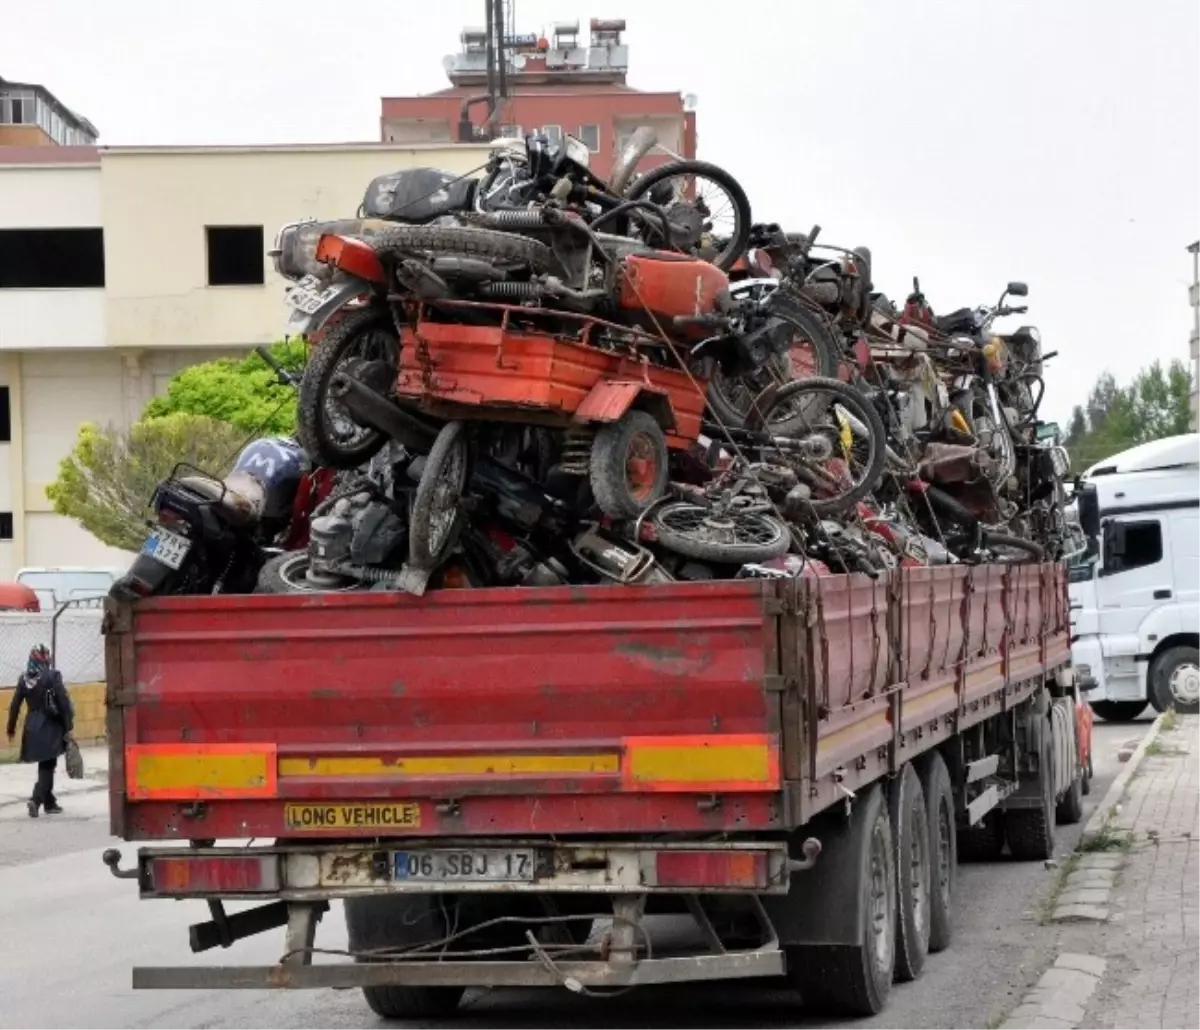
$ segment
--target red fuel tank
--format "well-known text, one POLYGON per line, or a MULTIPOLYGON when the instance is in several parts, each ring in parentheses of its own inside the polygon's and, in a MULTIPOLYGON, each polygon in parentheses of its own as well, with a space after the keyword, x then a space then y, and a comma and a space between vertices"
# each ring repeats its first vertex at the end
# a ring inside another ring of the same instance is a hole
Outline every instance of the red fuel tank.
POLYGON ((727 275, 710 263, 690 256, 668 252, 629 255, 623 261, 619 298, 619 307, 631 311, 648 310, 660 318, 693 317, 717 312, 717 296, 730 287, 727 275))

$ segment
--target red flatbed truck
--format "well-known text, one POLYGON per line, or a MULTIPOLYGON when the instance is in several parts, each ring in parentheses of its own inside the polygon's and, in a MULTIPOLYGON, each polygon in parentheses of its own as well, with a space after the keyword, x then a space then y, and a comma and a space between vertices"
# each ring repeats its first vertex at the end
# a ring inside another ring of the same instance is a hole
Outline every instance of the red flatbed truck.
POLYGON ((395 1018, 448 1014, 470 986, 557 985, 579 990, 694 980, 786 975, 806 1003, 863 1015, 882 1009, 892 980, 919 976, 926 952, 949 944, 958 856, 1050 857, 1056 817, 1077 820, 1085 767, 1077 749, 1065 568, 1045 564, 904 569, 885 575, 630 586, 442 590, 419 598, 393 593, 182 597, 109 604, 105 619, 112 834, 144 845, 128 870, 114 849, 104 860, 147 899, 204 898, 213 918, 190 928, 195 952, 286 926, 283 956, 277 965, 135 968, 139 988, 362 988, 374 1011, 395 1018), (690 913, 699 928, 695 948, 670 953, 653 947, 643 917, 656 912, 690 913), (342 899, 350 945, 342 962, 313 952, 318 921, 331 900, 342 899), (260 903, 227 913, 229 900, 260 903))

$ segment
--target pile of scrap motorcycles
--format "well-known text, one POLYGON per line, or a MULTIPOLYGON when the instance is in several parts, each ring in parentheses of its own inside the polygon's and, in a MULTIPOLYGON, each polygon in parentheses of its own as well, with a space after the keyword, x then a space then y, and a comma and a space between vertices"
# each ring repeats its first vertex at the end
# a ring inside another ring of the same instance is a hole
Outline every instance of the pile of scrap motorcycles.
POLYGON ((146 546, 114 595, 391 590, 417 595, 444 588, 652 582, 884 572, 898 566, 1059 560, 1073 547, 1064 486, 1068 457, 1039 416, 1045 360, 1036 328, 994 334, 993 320, 1027 310, 1005 304, 1027 288, 1010 282, 996 305, 935 316, 916 284, 901 308, 873 288, 870 252, 818 243, 818 227, 801 234, 753 221, 745 192, 727 172, 706 162, 674 159, 638 176, 634 169, 656 143, 651 131, 636 132, 607 182, 588 171, 587 148, 568 137, 559 146, 542 137, 497 141, 481 178, 461 178, 431 169, 409 169, 371 182, 356 219, 288 224, 271 254, 288 287, 289 331, 309 343, 302 376, 275 368, 299 393, 297 433, 250 442, 224 478, 181 464, 159 487, 146 546))

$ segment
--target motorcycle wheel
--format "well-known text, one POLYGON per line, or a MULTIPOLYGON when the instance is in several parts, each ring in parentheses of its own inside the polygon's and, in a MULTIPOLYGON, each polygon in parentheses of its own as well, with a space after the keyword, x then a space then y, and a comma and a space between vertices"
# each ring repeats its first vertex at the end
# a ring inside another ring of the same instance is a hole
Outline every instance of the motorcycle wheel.
POLYGON ((342 592, 363 588, 361 584, 354 583, 339 587, 317 585, 308 580, 307 575, 310 565, 310 558, 307 550, 281 553, 265 562, 259 573, 255 593, 262 594, 286 594, 297 593, 342 592))
POLYGON ((648 194, 657 186, 674 179, 684 180, 681 200, 690 192, 699 192, 697 180, 705 180, 725 196, 716 211, 710 209, 710 221, 724 214, 724 209, 728 206, 732 221, 725 244, 710 263, 727 272, 746 251, 749 241, 752 215, 749 202, 741 185, 725 170, 707 162, 692 160, 681 160, 662 165, 638 179, 627 192, 626 200, 649 199, 648 194))
POLYGON ((997 426, 991 412, 990 401, 986 393, 974 388, 968 395, 961 396, 954 401, 966 419, 973 435, 981 448, 997 462, 997 470, 988 478, 997 489, 1003 488, 1016 469, 1015 447, 1010 432, 1005 425, 997 426))
POLYGON ((769 560, 785 554, 791 546, 791 533, 787 525, 773 515, 755 512, 737 512, 717 513, 707 507, 686 502, 674 502, 659 506, 650 517, 658 543, 663 547, 685 557, 724 564, 738 565, 769 560))
POLYGON ((709 383, 707 401, 714 417, 728 427, 743 428, 757 398, 772 382, 781 383, 814 377, 834 377, 837 371, 836 350, 832 335, 822 319, 806 309, 775 294, 768 303, 767 312, 793 327, 792 343, 788 353, 775 358, 767 365, 748 376, 726 377, 718 369, 709 383))
POLYGON ((452 421, 443 426, 426 460, 414 498, 409 528, 409 564, 420 569, 431 570, 441 559, 454 539, 459 520, 459 503, 468 481, 470 457, 465 424, 461 421, 452 421))
MULTIPOLYGON (((773 437, 800 439, 819 437, 827 441, 831 449, 831 457, 836 456, 838 447, 843 447, 841 458, 850 476, 850 483, 829 496, 809 498, 805 503, 814 514, 822 518, 848 509, 875 489, 884 474, 886 459, 886 433, 878 412, 862 393, 850 386, 832 378, 813 377, 783 385, 767 403, 763 403, 765 431, 773 437), (852 429, 852 442, 848 454, 841 442, 846 422, 852 429)), ((780 452, 783 464, 806 466, 807 479, 813 477, 824 461, 813 461, 788 452, 780 452)))
POLYGON ((1045 560, 1045 550, 1034 542, 1010 535, 985 531, 982 540, 983 547, 992 552, 993 560, 998 564, 1014 564, 1037 563, 1045 560))
POLYGON ((348 358, 390 361, 393 367, 398 368, 399 342, 390 312, 384 308, 370 306, 350 311, 330 329, 313 351, 305 368, 299 389, 297 437, 302 447, 316 463, 337 469, 354 469, 365 463, 383 447, 387 439, 382 432, 358 425, 344 406, 330 396, 331 381, 348 358))

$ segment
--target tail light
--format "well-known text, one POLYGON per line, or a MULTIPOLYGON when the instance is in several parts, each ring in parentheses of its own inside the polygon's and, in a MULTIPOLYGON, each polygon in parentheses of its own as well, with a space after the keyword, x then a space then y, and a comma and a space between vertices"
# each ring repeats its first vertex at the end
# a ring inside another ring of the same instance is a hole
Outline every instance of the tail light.
POLYGON ((331 265, 356 277, 373 283, 384 284, 388 279, 378 256, 372 247, 363 241, 349 237, 326 233, 321 236, 316 249, 316 261, 331 265))
POLYGON ((657 882, 659 886, 709 888, 766 888, 769 884, 767 851, 719 850, 697 851, 671 850, 657 852, 656 865, 657 882))
POLYGON ((233 856, 185 856, 176 857, 160 857, 152 859, 149 869, 149 888, 154 894, 185 895, 231 893, 271 893, 279 891, 280 883, 278 857, 273 855, 259 857, 233 856))

